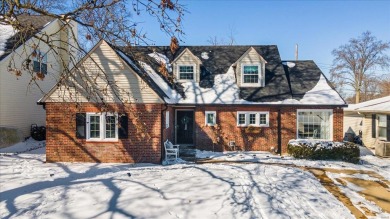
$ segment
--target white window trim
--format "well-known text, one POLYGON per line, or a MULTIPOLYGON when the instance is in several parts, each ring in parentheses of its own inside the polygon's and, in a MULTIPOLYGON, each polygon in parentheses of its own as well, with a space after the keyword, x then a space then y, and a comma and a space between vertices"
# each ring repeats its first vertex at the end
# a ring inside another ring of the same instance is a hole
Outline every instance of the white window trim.
POLYGON ((177 73, 176 78, 177 76, 177 81, 181 82, 196 81, 196 74, 197 70, 196 68, 196 64, 177 64, 176 69, 177 69, 177 73), (193 68, 193 79, 180 79, 180 67, 182 67, 183 66, 192 66, 193 68))
POLYGON ((330 124, 330 139, 312 139, 315 140, 320 140, 329 141, 333 141, 333 109, 297 109, 296 118, 296 139, 300 139, 299 137, 298 126, 298 120, 299 112, 331 112, 329 120, 330 124))
POLYGON ((217 114, 216 116, 216 111, 205 111, 205 125, 208 126, 215 126, 216 124, 216 118, 217 114), (214 116, 213 123, 211 124, 212 123, 208 123, 207 118, 208 114, 213 114, 214 116))
POLYGON ((166 111, 165 120, 165 128, 168 129, 169 127, 169 111, 166 111))
POLYGON ((241 86, 244 87, 261 87, 262 85, 262 73, 263 69, 262 68, 262 64, 260 63, 256 64, 242 64, 241 67, 241 86), (246 67, 247 66, 258 66, 258 83, 244 83, 244 67, 246 67))
POLYGON ((255 127, 269 127, 269 111, 237 111, 237 116, 236 118, 237 122, 236 122, 238 127, 246 127, 250 126, 255 127), (255 124, 249 124, 249 114, 256 114, 256 120, 255 124), (260 114, 266 114, 266 124, 260 124, 260 114), (239 124, 239 115, 241 114, 245 114, 245 124, 239 124))
POLYGON ((103 142, 118 141, 118 114, 116 113, 107 113, 103 112, 105 113, 86 113, 86 141, 94 142, 98 141, 99 142, 103 142), (100 118, 100 138, 91 138, 90 135, 90 117, 92 116, 96 116, 97 114, 100 118), (106 127, 105 118, 106 114, 108 116, 115 116, 115 127, 116 131, 115 138, 105 138, 106 131, 106 127))
POLYGON ((386 126, 385 126, 387 129, 387 115, 383 114, 378 114, 377 117, 377 123, 376 121, 377 126, 376 128, 377 138, 380 140, 387 140, 387 136, 384 137, 380 136, 379 135, 379 127, 383 127, 384 126, 379 126, 379 117, 381 116, 385 117, 385 122, 386 126))

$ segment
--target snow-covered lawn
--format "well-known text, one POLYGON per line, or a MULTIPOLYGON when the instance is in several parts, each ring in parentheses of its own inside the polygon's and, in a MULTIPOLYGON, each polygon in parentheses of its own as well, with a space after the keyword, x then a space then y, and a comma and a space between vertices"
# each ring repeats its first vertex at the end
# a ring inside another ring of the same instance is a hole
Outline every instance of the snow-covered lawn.
MULTIPOLYGON (((81 163, 44 163, 45 158, 42 148, 19 154, 4 154, 7 150, 15 153, 15 149, 6 148, 0 151, 0 218, 159 218, 354 218, 347 208, 325 189, 311 173, 294 167, 270 165, 262 163, 180 164, 165 166, 146 164, 103 164, 81 163)), ((256 159, 273 162, 277 159, 281 162, 294 162, 292 158, 284 158, 266 153, 256 153, 256 159)), ((228 155, 208 153, 208 156, 218 156, 222 159, 242 159, 243 156, 252 159, 254 153, 228 155)), ((38 146, 44 142, 28 141, 26 147, 38 146)), ((26 149, 19 145, 20 149, 26 149)), ((315 165, 323 165, 319 162, 315 165)))

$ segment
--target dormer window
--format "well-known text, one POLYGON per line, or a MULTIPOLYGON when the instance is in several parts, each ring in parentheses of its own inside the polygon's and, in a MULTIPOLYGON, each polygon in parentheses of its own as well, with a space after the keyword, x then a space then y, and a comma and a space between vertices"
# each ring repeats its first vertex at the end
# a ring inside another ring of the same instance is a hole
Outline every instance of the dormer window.
POLYGON ((179 65, 178 68, 179 80, 194 80, 194 69, 195 69, 194 65, 179 65))
POLYGON ((243 65, 242 68, 242 85, 245 86, 256 86, 256 87, 261 85, 261 73, 260 75, 261 69, 261 65, 243 65))

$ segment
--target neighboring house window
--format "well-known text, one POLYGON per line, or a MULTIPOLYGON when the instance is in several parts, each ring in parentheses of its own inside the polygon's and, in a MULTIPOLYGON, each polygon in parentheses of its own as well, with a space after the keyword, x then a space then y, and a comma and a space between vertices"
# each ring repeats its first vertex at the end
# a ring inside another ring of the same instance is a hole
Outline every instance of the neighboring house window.
POLYGON ((182 80, 193 80, 194 78, 194 66, 192 65, 179 65, 178 67, 179 79, 182 80))
POLYGON ((166 111, 165 122, 166 128, 169 128, 169 111, 166 111))
POLYGON ((33 71, 38 73, 47 74, 47 55, 39 50, 34 50, 32 56, 34 57, 33 62, 33 71))
POLYGON ((88 113, 86 114, 87 120, 86 119, 87 127, 87 139, 90 140, 96 140, 100 141, 109 140, 117 140, 118 138, 118 116, 117 114, 109 113, 88 113))
POLYGON ((317 139, 332 140, 332 110, 298 110, 297 123, 297 139, 317 139))
POLYGON ((378 137, 380 138, 387 139, 387 116, 385 115, 378 115, 378 137))
POLYGON ((243 65, 242 70, 242 85, 253 86, 259 86, 261 81, 260 74, 261 69, 260 65, 243 65))
POLYGON ((216 111, 206 111, 205 114, 205 120, 206 125, 210 126, 214 126, 216 123, 216 111))
POLYGON ((269 125, 269 112, 237 112, 237 119, 238 117, 237 124, 239 126, 251 126, 264 127, 268 127, 269 125))

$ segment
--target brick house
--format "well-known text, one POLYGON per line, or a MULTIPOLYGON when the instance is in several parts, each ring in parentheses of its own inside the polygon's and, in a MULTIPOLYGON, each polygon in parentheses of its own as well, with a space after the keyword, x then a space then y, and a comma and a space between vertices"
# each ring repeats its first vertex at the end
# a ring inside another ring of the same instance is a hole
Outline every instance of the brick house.
POLYGON ((291 139, 304 138, 343 141, 343 108, 347 105, 337 92, 330 86, 328 81, 313 61, 281 61, 277 46, 183 46, 172 53, 169 47, 150 47, 116 48, 102 40, 80 62, 73 71, 75 76, 65 82, 68 86, 58 85, 38 102, 46 107, 47 117, 47 158, 48 162, 67 161, 108 162, 145 162, 160 163, 163 156, 163 142, 167 139, 188 149, 223 151, 230 150, 229 143, 234 142, 241 150, 274 151, 286 153, 287 142, 291 139), (92 80, 81 80, 88 77, 92 80))

